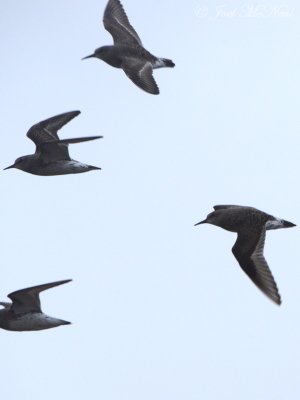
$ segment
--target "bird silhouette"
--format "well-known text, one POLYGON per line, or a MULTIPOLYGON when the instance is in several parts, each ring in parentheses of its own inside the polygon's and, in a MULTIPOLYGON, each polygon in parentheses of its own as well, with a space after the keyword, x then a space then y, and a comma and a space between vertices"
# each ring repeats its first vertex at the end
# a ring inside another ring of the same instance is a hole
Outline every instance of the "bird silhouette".
POLYGON ((282 219, 278 218, 252 207, 232 205, 218 205, 213 207, 215 211, 209 214, 206 219, 196 224, 197 225, 207 223, 218 226, 224 229, 238 234, 237 239, 232 249, 234 255, 243 270, 258 288, 273 301, 279 305, 281 304, 281 298, 276 283, 265 259, 263 254, 265 241, 266 230, 293 227, 297 225, 282 219))
POLYGON ((70 324, 70 322, 48 316, 42 312, 39 296, 40 292, 56 286, 70 282, 72 280, 63 280, 22 289, 11 293, 7 296, 12 300, 12 303, 4 302, 0 302, 0 303, 4 308, 0 310, 0 328, 12 331, 32 331, 48 329, 62 325, 70 324))
POLYGON ((78 143, 102 138, 102 136, 94 136, 66 139, 58 139, 57 131, 75 117, 80 114, 80 111, 71 111, 50 118, 40 122, 31 127, 27 133, 27 137, 35 143, 36 147, 35 154, 28 155, 17 158, 14 164, 4 169, 15 168, 36 175, 46 176, 72 174, 87 172, 93 170, 99 170, 100 168, 86 164, 80 162, 72 159, 69 154, 68 145, 74 143, 78 143))
POLYGON ((119 0, 109 0, 106 7, 103 18, 104 27, 112 36, 114 41, 114 45, 108 46, 103 46, 99 48, 92 54, 83 58, 83 60, 89 58, 98 58, 104 61, 110 65, 117 68, 122 68, 127 76, 139 87, 150 94, 159 94, 159 89, 153 77, 153 69, 165 67, 174 67, 175 65, 172 60, 158 57, 155 56, 145 49, 137 33, 130 23, 122 5, 119 0))

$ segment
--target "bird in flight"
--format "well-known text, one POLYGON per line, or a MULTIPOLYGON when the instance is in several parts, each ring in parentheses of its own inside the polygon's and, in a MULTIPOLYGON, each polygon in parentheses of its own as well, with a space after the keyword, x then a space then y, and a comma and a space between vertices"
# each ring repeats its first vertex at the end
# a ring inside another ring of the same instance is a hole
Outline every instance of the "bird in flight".
POLYGON ((238 234, 237 239, 232 249, 234 255, 243 270, 258 288, 267 296, 278 305, 282 303, 276 283, 265 259, 263 254, 266 234, 266 230, 294 227, 296 225, 285 220, 270 215, 255 208, 235 205, 218 205, 213 207, 215 211, 209 214, 206 219, 196 224, 197 225, 207 223, 218 226, 224 229, 238 234))
POLYGON ((99 170, 100 168, 86 164, 80 162, 72 159, 69 154, 68 144, 83 142, 101 138, 103 136, 94 136, 66 139, 58 139, 57 131, 75 117, 80 114, 80 111, 71 111, 50 118, 40 122, 32 126, 27 133, 27 137, 35 143, 36 147, 35 154, 28 155, 17 158, 14 164, 4 169, 15 168, 36 175, 46 176, 72 174, 87 172, 91 170, 99 170))
POLYGON ((114 41, 114 45, 100 47, 92 54, 83 58, 84 59, 96 57, 100 59, 112 66, 118 68, 122 68, 127 76, 139 87, 150 94, 159 94, 159 89, 153 77, 153 69, 165 67, 174 67, 175 65, 172 60, 158 57, 155 56, 145 49, 137 33, 130 23, 122 5, 119 0, 109 0, 106 7, 103 18, 104 27, 112 36, 114 41))
POLYGON ((39 296, 40 292, 51 288, 60 285, 70 282, 71 280, 69 279, 31 287, 10 293, 8 296, 12 301, 12 303, 4 302, 0 302, 0 305, 4 307, 4 308, 0 310, 0 328, 12 331, 32 331, 48 329, 63 325, 71 324, 70 322, 48 316, 42 312, 39 296))

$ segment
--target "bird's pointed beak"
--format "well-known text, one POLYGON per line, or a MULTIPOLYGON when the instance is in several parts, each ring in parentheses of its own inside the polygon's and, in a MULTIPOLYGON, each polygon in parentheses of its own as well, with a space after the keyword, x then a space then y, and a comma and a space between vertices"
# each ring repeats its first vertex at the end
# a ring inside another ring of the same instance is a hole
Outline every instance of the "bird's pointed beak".
POLYGON ((294 227, 297 225, 295 224, 285 220, 283 220, 283 227, 285 228, 294 227))
POLYGON ((10 169, 15 167, 15 164, 12 165, 7 167, 2 170, 5 170, 10 169))
POLYGON ((196 226, 207 222, 207 219, 204 220, 195 224, 194 226, 196 226))
POLYGON ((90 55, 89 55, 81 59, 84 60, 90 58, 92 58, 96 55, 92 54, 90 55))

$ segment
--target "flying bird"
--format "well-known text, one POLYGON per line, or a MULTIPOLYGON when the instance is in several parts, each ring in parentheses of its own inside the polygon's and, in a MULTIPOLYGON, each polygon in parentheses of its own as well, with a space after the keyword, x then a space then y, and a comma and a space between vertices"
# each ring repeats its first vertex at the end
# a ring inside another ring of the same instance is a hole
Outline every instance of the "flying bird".
POLYGON ((32 126, 27 133, 27 137, 35 143, 36 147, 35 154, 28 155, 17 158, 14 164, 4 169, 15 168, 36 175, 46 176, 72 174, 87 172, 91 170, 99 170, 100 168, 79 162, 69 157, 68 144, 83 142, 101 138, 103 136, 94 136, 66 139, 58 139, 57 131, 75 117, 80 114, 80 111, 72 111, 49 118, 32 126))
POLYGON ((218 205, 213 207, 215 211, 209 214, 206 219, 196 224, 197 225, 207 223, 218 226, 224 229, 238 234, 237 239, 232 249, 234 255, 243 270, 259 289, 274 302, 280 306, 281 300, 276 283, 265 259, 263 254, 265 241, 266 230, 294 227, 296 225, 285 220, 270 215, 255 208, 235 205, 218 205))
POLYGON ((32 331, 48 329, 63 325, 71 324, 70 322, 48 316, 42 312, 39 296, 40 292, 56 286, 70 282, 72 280, 69 279, 36 286, 23 289, 11 293, 7 296, 12 300, 12 303, 4 302, 0 302, 0 305, 4 307, 4 308, 0 310, 0 328, 11 331, 32 331))
POLYGON ((135 30, 131 25, 120 1, 118 0, 109 0, 106 7, 103 18, 104 27, 112 36, 114 41, 114 45, 108 46, 103 46, 95 50, 93 54, 83 58, 84 59, 96 57, 100 59, 112 66, 118 68, 122 68, 127 76, 140 88, 151 94, 159 95, 159 89, 153 77, 153 69, 165 67, 174 67, 175 65, 172 60, 156 57, 144 48, 140 38, 135 30))

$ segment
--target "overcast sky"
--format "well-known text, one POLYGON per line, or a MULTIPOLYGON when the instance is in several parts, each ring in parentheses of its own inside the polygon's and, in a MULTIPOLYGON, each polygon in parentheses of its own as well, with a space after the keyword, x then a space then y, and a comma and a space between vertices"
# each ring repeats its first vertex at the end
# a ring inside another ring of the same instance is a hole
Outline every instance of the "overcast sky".
POLYGON ((259 291, 241 270, 231 252, 236 235, 210 225, 192 226, 211 212, 214 204, 238 204, 252 206, 300 225, 299 169, 300 165, 299 78, 300 5, 297 0, 263 2, 237 1, 122 0, 125 10, 147 49, 156 55, 172 59, 177 67, 154 71, 161 94, 155 97, 137 88, 122 72, 96 59, 80 60, 100 46, 113 42, 101 23, 106 0, 2 1, 0 17, 1 65, 1 168, 11 165, 17 157, 34 152, 34 145, 26 136, 27 130, 37 122, 63 112, 80 109, 82 113, 59 132, 61 138, 103 134, 104 139, 70 146, 72 158, 103 168, 86 174, 51 177, 38 177, 15 170, 1 171, 1 301, 14 290, 62 279, 74 278, 72 282, 41 294, 43 310, 49 315, 71 321, 72 325, 38 332, 18 333, 1 330, 1 400, 95 399, 116 400, 261 400, 297 399, 300 395, 300 301, 299 228, 267 232, 265 255, 279 287, 283 302, 281 307, 276 306, 259 291))

